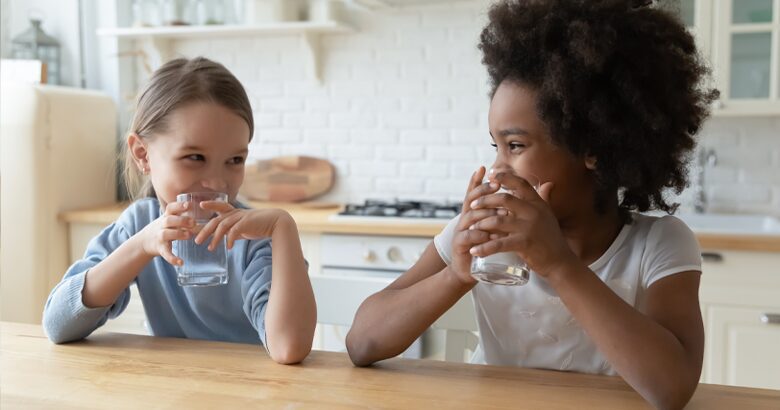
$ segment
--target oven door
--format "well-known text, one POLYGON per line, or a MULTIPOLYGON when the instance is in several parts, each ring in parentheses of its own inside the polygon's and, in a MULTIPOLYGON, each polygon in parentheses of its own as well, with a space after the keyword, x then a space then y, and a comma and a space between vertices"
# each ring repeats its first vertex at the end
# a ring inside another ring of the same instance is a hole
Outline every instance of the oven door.
MULTIPOLYGON (((399 276, 400 272, 380 272, 376 271, 366 272, 354 269, 332 268, 322 268, 322 274, 310 277, 317 304, 317 334, 315 338, 315 347, 321 350, 346 352, 345 339, 358 308, 367 298, 383 289, 399 276)), ((408 358, 422 358, 423 352, 422 336, 416 340, 401 356, 408 358)))

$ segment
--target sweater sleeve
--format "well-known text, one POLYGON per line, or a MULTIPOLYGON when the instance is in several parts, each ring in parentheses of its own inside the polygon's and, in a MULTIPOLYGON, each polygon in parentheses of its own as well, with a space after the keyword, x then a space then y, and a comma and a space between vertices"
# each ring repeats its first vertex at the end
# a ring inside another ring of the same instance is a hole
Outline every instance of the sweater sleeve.
POLYGON ((62 280, 51 292, 44 308, 43 317, 43 327, 50 340, 55 343, 63 343, 78 340, 86 337, 103 324, 110 318, 115 318, 125 309, 129 301, 130 295, 129 289, 125 289, 113 304, 107 307, 89 308, 83 304, 82 293, 87 271, 103 260, 121 244, 131 236, 119 223, 113 223, 89 242, 84 257, 72 265, 66 272, 62 280))
POLYGON ((243 311, 257 332, 262 343, 266 347, 265 314, 270 293, 272 274, 272 252, 270 239, 250 241, 247 250, 247 262, 241 280, 241 291, 243 302, 243 311))

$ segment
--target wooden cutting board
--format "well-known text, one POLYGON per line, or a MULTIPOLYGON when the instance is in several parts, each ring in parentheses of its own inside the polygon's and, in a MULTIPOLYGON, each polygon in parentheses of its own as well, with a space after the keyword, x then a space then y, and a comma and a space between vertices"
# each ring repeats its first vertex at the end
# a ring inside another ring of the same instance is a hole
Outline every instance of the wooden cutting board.
POLYGON ((246 167, 244 182, 241 189, 241 194, 252 200, 280 202, 298 202, 308 200, 328 192, 333 186, 335 179, 335 168, 328 160, 305 156, 285 156, 258 161, 246 167))

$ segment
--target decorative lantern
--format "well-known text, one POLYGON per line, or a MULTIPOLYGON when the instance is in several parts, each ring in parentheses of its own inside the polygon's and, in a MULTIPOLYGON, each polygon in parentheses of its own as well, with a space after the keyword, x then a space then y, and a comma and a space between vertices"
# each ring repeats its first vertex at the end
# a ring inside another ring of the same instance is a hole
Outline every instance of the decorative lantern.
POLYGON ((39 60, 45 63, 46 71, 47 83, 54 84, 58 84, 60 79, 60 46, 58 41, 54 38, 46 34, 41 28, 41 20, 35 19, 30 20, 32 26, 24 32, 17 36, 12 41, 12 57, 15 59, 24 59, 39 60))

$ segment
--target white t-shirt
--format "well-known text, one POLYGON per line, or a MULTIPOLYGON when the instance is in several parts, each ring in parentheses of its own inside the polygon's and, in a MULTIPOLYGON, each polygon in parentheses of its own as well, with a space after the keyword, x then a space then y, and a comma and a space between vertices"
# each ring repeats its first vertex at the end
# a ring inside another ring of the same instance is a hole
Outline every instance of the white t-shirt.
MULTIPOLYGON (((472 291, 480 335, 479 347, 472 358, 473 363, 516 366, 600 374, 615 374, 613 369, 573 317, 557 295, 544 279, 532 272, 529 282, 523 286, 505 286, 479 282, 472 291)), ((627 303, 644 312, 646 291, 655 281, 673 274, 688 271, 701 271, 701 255, 696 236, 682 221, 672 216, 656 217, 633 213, 633 223, 625 225, 605 253, 588 267, 627 303)), ((444 263, 451 263, 452 239, 460 216, 456 216, 433 240, 436 248, 444 263)))

